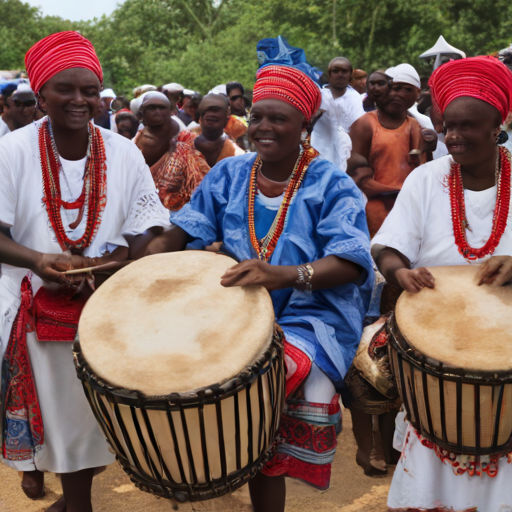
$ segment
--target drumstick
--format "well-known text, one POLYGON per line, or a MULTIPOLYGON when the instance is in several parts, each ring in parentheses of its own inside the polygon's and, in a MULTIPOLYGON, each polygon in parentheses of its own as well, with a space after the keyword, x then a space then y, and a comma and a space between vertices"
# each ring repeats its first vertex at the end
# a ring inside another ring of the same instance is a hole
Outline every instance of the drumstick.
POLYGON ((111 262, 104 264, 99 265, 90 267, 86 267, 78 269, 74 269, 61 272, 66 275, 73 275, 91 272, 96 272, 104 270, 120 269, 121 268, 132 262, 132 260, 124 260, 126 261, 115 262, 111 262))

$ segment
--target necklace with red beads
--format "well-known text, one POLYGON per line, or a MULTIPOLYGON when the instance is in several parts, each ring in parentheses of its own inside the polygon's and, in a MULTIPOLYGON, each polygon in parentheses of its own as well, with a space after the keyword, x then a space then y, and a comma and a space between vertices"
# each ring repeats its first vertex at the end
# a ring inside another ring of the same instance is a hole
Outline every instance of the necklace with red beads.
POLYGON ((248 203, 248 216, 249 232, 251 243, 260 260, 268 262, 272 255, 285 226, 290 205, 300 187, 310 163, 319 153, 305 142, 294 167, 281 204, 272 224, 267 234, 263 239, 259 240, 256 235, 254 212, 255 200, 258 191, 257 182, 257 176, 262 164, 260 157, 258 155, 252 167, 249 186, 248 203))
POLYGON ((57 148, 54 139, 49 119, 44 119, 39 128, 39 150, 42 173, 44 195, 43 199, 49 219, 57 240, 63 251, 70 250, 74 252, 81 252, 91 244, 100 226, 102 214, 106 204, 106 160, 103 139, 99 129, 89 122, 89 140, 82 192, 77 200, 70 202, 63 201, 61 197, 60 176, 61 164, 57 148), (81 222, 85 209, 87 209, 87 220, 83 235, 78 240, 73 240, 68 237, 62 221, 61 208, 68 210, 78 209, 79 213, 75 222, 68 226, 74 230, 81 222))
POLYGON ((494 209, 491 235, 485 245, 480 248, 474 248, 469 246, 466 235, 466 230, 471 229, 467 220, 465 206, 464 190, 460 164, 453 162, 450 169, 449 182, 449 187, 452 219, 455 242, 461 255, 468 261, 474 261, 488 255, 492 255, 499 244, 506 227, 510 204, 511 184, 511 175, 510 152, 500 145, 496 166, 496 175, 497 191, 496 204, 494 209))

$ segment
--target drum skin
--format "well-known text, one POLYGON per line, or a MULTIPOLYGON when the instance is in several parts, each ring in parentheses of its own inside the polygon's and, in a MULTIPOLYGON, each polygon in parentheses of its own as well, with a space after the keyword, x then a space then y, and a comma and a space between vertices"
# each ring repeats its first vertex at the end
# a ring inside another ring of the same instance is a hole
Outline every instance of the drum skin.
MULTIPOLYGON (((455 337, 455 343, 467 343, 473 356, 469 359, 467 353, 459 355, 458 361, 465 364, 450 365, 447 361, 447 356, 453 348, 444 346, 439 351, 444 361, 435 359, 436 341, 428 345, 428 340, 414 340, 415 330, 412 323, 406 327, 410 338, 406 338, 400 328, 399 322, 400 300, 406 304, 402 311, 410 311, 409 297, 404 293, 399 301, 396 313, 387 321, 391 367, 397 381, 398 388, 406 409, 408 419, 420 435, 452 453, 479 456, 485 455, 496 457, 512 451, 512 363, 507 371, 508 355, 504 350, 502 359, 492 363, 486 355, 491 343, 506 343, 507 339, 493 340, 492 329, 500 322, 505 325, 510 319, 479 318, 483 325, 478 325, 477 337, 485 330, 485 322, 489 322, 489 339, 472 339, 467 324, 476 320, 468 318, 460 340, 455 337), (494 363, 497 370, 488 369, 494 363), (426 344, 427 348, 423 350, 418 347, 426 344), (479 365, 486 370, 478 370, 479 365)), ((423 301, 421 297, 423 291, 413 297, 418 305, 418 312, 423 307, 423 319, 433 317, 430 308, 437 301, 443 305, 442 315, 456 317, 471 309, 473 303, 478 304, 480 289, 476 285, 474 279, 477 269, 473 267, 439 267, 430 269, 435 277, 438 296, 434 295, 434 290, 428 290, 423 301), (450 288, 460 293, 460 289, 467 289, 466 294, 476 293, 478 298, 467 298, 467 304, 447 306, 446 298, 452 295, 450 288), (458 290, 450 280, 460 279, 462 284, 458 290)), ((493 289, 487 287, 482 290, 482 294, 496 294, 500 302, 512 306, 511 290, 493 289)), ((425 326, 427 321, 423 320, 424 325, 419 325, 416 332, 427 332, 425 326)), ((431 328, 431 335, 435 339, 437 326, 431 328)), ((512 331, 503 336, 509 336, 512 344, 512 331)), ((459 317, 454 321, 464 324, 459 317)))
POLYGON ((89 300, 80 321, 79 336, 73 347, 76 369, 93 412, 116 458, 138 488, 179 502, 207 500, 234 491, 258 473, 275 452, 275 440, 284 406, 285 394, 285 375, 283 333, 273 322, 273 307, 267 291, 260 287, 222 287, 219 280, 225 270, 236 263, 230 258, 203 251, 187 251, 180 253, 150 256, 129 265, 109 279, 89 300))

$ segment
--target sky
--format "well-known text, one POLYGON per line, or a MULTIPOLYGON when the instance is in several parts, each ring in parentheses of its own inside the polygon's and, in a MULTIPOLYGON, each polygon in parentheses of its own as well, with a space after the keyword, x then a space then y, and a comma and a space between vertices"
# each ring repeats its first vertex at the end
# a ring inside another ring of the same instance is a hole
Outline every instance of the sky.
POLYGON ((44 15, 58 16, 62 18, 74 21, 85 20, 90 20, 96 17, 100 18, 103 14, 110 15, 119 3, 123 3, 124 0, 23 0, 23 1, 41 9, 44 15))

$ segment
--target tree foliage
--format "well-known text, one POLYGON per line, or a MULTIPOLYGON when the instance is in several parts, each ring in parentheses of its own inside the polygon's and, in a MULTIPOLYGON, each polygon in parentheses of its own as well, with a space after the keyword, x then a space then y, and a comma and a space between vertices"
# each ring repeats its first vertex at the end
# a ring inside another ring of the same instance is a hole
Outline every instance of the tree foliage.
POLYGON ((256 43, 263 37, 286 36, 291 45, 303 47, 310 63, 324 70, 333 56, 343 55, 352 60, 354 66, 368 70, 388 67, 403 62, 410 62, 424 75, 431 70, 419 61, 418 56, 434 44, 441 33, 453 45, 471 55, 494 53, 512 41, 512 4, 504 0, 431 0, 427 3, 423 0, 127 0, 109 16, 86 22, 74 23, 54 17, 43 16, 39 10, 17 0, 0 0, 0 69, 18 69, 24 67, 23 61, 26 50, 40 38, 60 30, 77 29, 95 45, 104 69, 106 86, 111 86, 119 93, 129 94, 132 88, 143 83, 161 84, 174 81, 204 93, 217 84, 232 80, 240 81, 251 88, 257 66, 255 51, 256 43))

